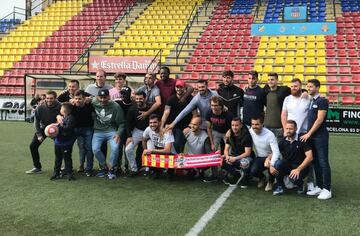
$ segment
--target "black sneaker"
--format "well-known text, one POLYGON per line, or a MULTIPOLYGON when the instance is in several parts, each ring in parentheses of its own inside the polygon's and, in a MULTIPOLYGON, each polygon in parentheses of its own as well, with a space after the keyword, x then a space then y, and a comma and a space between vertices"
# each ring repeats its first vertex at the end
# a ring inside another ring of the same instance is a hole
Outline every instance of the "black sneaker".
POLYGON ((212 175, 210 176, 208 176, 203 179, 203 182, 207 183, 214 182, 218 181, 218 178, 216 176, 212 175))
POLYGON ((68 174, 68 181, 72 181, 76 180, 76 179, 73 174, 68 174))
POLYGON ((61 178, 62 177, 58 174, 54 173, 51 177, 50 180, 56 180, 61 178))
POLYGON ((230 185, 231 179, 227 174, 222 180, 222 182, 226 185, 230 185))
POLYGON ((248 187, 249 183, 249 178, 246 176, 244 176, 239 182, 240 188, 244 189, 248 187))
POLYGON ((87 170, 86 169, 85 174, 87 177, 92 177, 93 176, 93 172, 91 170, 87 170))

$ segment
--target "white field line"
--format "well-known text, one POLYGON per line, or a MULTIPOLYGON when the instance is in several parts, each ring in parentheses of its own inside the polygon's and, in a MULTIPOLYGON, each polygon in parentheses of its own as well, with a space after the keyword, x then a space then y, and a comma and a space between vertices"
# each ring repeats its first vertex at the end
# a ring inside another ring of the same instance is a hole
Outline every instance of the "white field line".
POLYGON ((205 228, 208 223, 222 206, 229 197, 233 191, 237 188, 237 185, 233 186, 229 186, 216 200, 213 205, 211 205, 209 209, 207 211, 190 230, 186 235, 187 236, 196 236, 205 228))

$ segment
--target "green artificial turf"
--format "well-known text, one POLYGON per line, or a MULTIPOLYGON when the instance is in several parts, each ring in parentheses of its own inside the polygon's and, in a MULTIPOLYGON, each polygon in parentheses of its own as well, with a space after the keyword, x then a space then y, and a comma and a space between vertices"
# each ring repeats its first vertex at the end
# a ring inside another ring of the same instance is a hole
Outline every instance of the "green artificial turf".
MULTIPOLYGON (((76 174, 77 181, 70 182, 65 179, 50 181, 54 161, 53 144, 49 139, 40 147, 40 152, 44 173, 39 175, 26 175, 25 171, 33 167, 28 146, 34 133, 31 124, 19 122, 0 122, 1 141, 0 148, 0 235, 185 235, 227 187, 222 184, 210 184, 182 179, 170 182, 165 179, 151 180, 142 177, 132 178, 120 178, 113 181, 92 177, 76 174)), ((275 197, 252 186, 247 189, 236 189, 220 210, 205 228, 201 235, 284 235, 288 233, 295 235, 359 235, 360 182, 358 174, 357 136, 332 136, 330 156, 333 172, 333 185, 335 197, 329 201, 320 201, 311 197, 301 196, 291 193, 279 197, 275 197)), ((78 167, 77 147, 73 153, 74 168, 78 167)))

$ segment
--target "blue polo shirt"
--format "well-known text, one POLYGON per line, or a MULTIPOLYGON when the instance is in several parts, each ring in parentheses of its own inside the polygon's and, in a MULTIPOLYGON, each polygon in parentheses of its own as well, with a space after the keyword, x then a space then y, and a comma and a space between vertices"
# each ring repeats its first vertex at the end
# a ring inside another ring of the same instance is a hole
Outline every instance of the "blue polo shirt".
MULTIPOLYGON (((310 104, 310 106, 308 114, 308 130, 310 130, 317 118, 319 109, 320 110, 324 110, 327 111, 329 106, 328 101, 326 98, 320 97, 320 94, 317 94, 312 100, 310 104)), ((328 132, 326 126, 326 118, 323 123, 320 126, 315 132, 312 136, 315 137, 317 136, 328 135, 328 132)))

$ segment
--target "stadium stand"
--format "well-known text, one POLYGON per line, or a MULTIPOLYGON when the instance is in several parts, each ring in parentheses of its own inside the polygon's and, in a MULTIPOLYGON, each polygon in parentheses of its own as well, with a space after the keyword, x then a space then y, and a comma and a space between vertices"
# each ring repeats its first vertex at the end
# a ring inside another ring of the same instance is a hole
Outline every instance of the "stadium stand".
POLYGON ((162 60, 171 53, 170 51, 178 41, 184 30, 188 22, 194 8, 196 4, 200 5, 203 0, 178 0, 174 1, 160 0, 156 0, 145 10, 143 15, 139 17, 119 39, 107 53, 108 56, 115 56, 119 55, 124 56, 155 56, 161 48, 162 52, 162 60))
POLYGON ((219 5, 214 12, 211 20, 201 37, 195 50, 188 62, 181 77, 186 80, 195 80, 201 78, 216 81, 220 79, 223 70, 233 70, 236 74, 235 80, 245 79, 243 75, 247 72, 251 71, 254 60, 259 43, 259 37, 254 37, 250 35, 250 28, 253 18, 251 14, 242 14, 236 13, 244 9, 252 9, 254 4, 252 1, 236 1, 233 9, 230 1, 221 1, 219 5), (235 4, 238 2, 242 3, 239 5, 235 4))
MULTIPOLYGON (((7 86, 23 86, 24 82, 23 78, 26 73, 41 74, 50 74, 55 73, 60 74, 69 69, 72 63, 76 62, 79 56, 96 40, 99 35, 112 25, 117 18, 124 12, 125 8, 133 3, 133 1, 95 0, 91 2, 87 0, 81 1, 59 1, 49 7, 41 14, 37 15, 9 34, 9 36, 4 38, 0 44, 0 53, 2 48, 12 48, 14 52, 24 52, 18 56, 6 55, 2 55, 0 62, 0 67, 6 70, 0 85, 7 86), (14 60, 7 63, 6 60, 14 60), (36 34, 39 30, 40 34, 36 34)), ((12 95, 19 95, 19 88, 15 88, 15 94, 14 90, 8 89, 6 93, 12 95)))

